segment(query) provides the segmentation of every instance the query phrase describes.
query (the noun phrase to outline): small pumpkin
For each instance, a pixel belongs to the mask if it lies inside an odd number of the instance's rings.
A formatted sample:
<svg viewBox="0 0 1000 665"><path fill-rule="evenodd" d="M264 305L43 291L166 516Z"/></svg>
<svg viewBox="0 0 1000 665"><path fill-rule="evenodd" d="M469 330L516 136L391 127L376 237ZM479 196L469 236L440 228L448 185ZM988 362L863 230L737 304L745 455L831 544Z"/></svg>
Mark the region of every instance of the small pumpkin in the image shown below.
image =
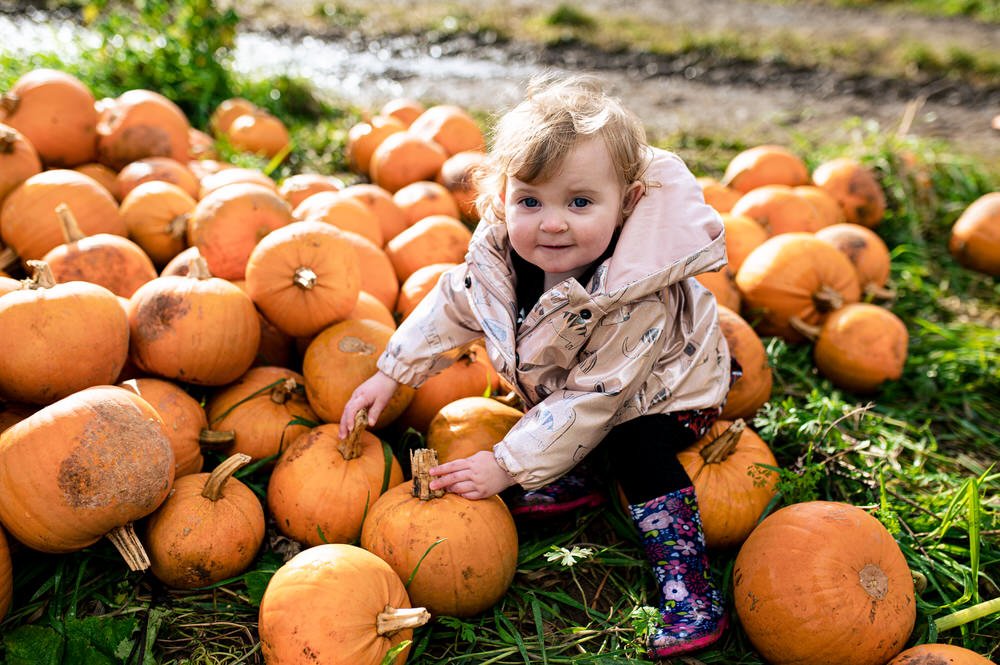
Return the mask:
<svg viewBox="0 0 1000 665"><path fill-rule="evenodd" d="M769 237L767 230L752 218L741 215L736 215L729 213L721 214L725 230L726 250L729 270L735 276L746 257L752 251Z"/></svg>
<svg viewBox="0 0 1000 665"><path fill-rule="evenodd" d="M812 178L814 184L825 190L838 201L844 213L845 221L872 228L876 227L883 219L886 207L885 195L880 184L873 171L856 160L846 157L840 157L822 163L813 171Z"/></svg>
<svg viewBox="0 0 1000 665"><path fill-rule="evenodd" d="M13 128L0 123L0 203L5 198L7 194L28 178L40 172L42 168L38 154L34 147L22 134Z"/></svg>
<svg viewBox="0 0 1000 665"><path fill-rule="evenodd" d="M994 665L992 661L971 650L955 645L934 643L914 646L899 653L885 665Z"/></svg>
<svg viewBox="0 0 1000 665"><path fill-rule="evenodd" d="M342 236L352 244L358 257L361 274L361 290L369 293L374 296L391 311L395 307L400 291L400 284L391 260L382 247L377 246L367 238L355 233L344 231Z"/></svg>
<svg viewBox="0 0 1000 665"><path fill-rule="evenodd" d="M739 311L741 303L741 295L733 280L733 274L729 268L725 266L716 271L697 274L694 278L714 295L718 304Z"/></svg>
<svg viewBox="0 0 1000 665"><path fill-rule="evenodd" d="M418 221L428 216L438 214L458 218L460 214L457 202L445 186L435 181L420 181L404 186L393 194L394 201L403 212L407 226L411 226Z"/></svg>
<svg viewBox="0 0 1000 665"><path fill-rule="evenodd" d="M178 162L185 162L188 156L190 124L183 111L172 101L154 90L134 89L126 91L106 104L100 113L97 126L98 140L98 161L118 171L130 163L143 158L160 156L169 157Z"/></svg>
<svg viewBox="0 0 1000 665"><path fill-rule="evenodd" d="M357 183L347 187L342 190L345 194L357 199L376 215L382 232L383 241L387 242L404 230L408 227L404 213L396 204L391 193L378 185L367 183Z"/></svg>
<svg viewBox="0 0 1000 665"><path fill-rule="evenodd" d="M737 154L727 165L721 183L740 192L745 193L761 186L779 184L791 187L810 183L808 169L803 160L796 154L780 145L766 144L752 147Z"/></svg>
<svg viewBox="0 0 1000 665"><path fill-rule="evenodd" d="M449 155L443 147L431 140L407 130L403 130L391 134L382 140L371 155L369 168L371 181L392 193L411 183L423 180L433 180Z"/></svg>
<svg viewBox="0 0 1000 665"><path fill-rule="evenodd" d="M435 263L417 269L401 284L395 310L400 316L402 320L408 317L420 302L435 286L443 273L458 264L452 263Z"/></svg>
<svg viewBox="0 0 1000 665"><path fill-rule="evenodd" d="M440 463L468 457L478 452L492 450L493 446L504 438L509 431L523 416L523 412L496 399L479 396L471 396L455 400L440 408L428 426L426 434L426 445L437 453Z"/></svg>
<svg viewBox="0 0 1000 665"><path fill-rule="evenodd" d="M379 114L368 120L356 123L348 131L345 152L349 167L353 171L361 175L369 175L371 159L375 150L389 135L403 131L406 127L402 122L395 118Z"/></svg>
<svg viewBox="0 0 1000 665"><path fill-rule="evenodd" d="M458 206L461 219L465 222L473 225L479 221L479 213L475 203L478 195L477 174L485 163L486 153L480 150L467 150L456 153L448 158L442 166L435 180L443 185L450 193Z"/></svg>
<svg viewBox="0 0 1000 665"><path fill-rule="evenodd" d="M153 407L163 420L165 433L170 441L174 453L175 465L175 479L189 474L201 472L204 460L199 440L200 435L208 426L207 416L201 404L176 383L156 378L146 377L125 380L117 385L138 395Z"/></svg>
<svg viewBox="0 0 1000 665"><path fill-rule="evenodd" d="M118 173L116 177L117 189L117 198L122 199L128 195L137 185L150 181L157 181L168 182L181 188L192 198L199 196L201 186L199 181L186 165L171 158L161 156L143 158L125 165Z"/></svg>
<svg viewBox="0 0 1000 665"><path fill-rule="evenodd" d="M337 177L312 173L298 173L290 176L282 180L278 188L278 192L289 204L293 210L310 195L323 191L342 191L345 187L344 183Z"/></svg>
<svg viewBox="0 0 1000 665"><path fill-rule="evenodd" d="M323 221L342 230L354 232L365 237L378 247L382 247L384 241L380 224L376 215L365 205L352 196L343 192L319 192L307 198L296 207L291 215L297 220Z"/></svg>
<svg viewBox="0 0 1000 665"><path fill-rule="evenodd" d="M355 307L347 317L349 319L370 319L378 322L392 329L396 329L396 322L394 316L386 306L378 299L374 296L364 291L360 291L358 295L358 299Z"/></svg>
<svg viewBox="0 0 1000 665"><path fill-rule="evenodd" d="M415 119L421 115L426 110L426 106L418 100L404 97L396 97L386 101L379 110L379 115L391 117L400 121L405 127L409 127Z"/></svg>
<svg viewBox="0 0 1000 665"><path fill-rule="evenodd" d="M259 109L251 113L247 113L237 116L230 124L226 132L230 142L234 149L272 158L289 149L291 138L286 125L279 118L268 112Z"/></svg>
<svg viewBox="0 0 1000 665"><path fill-rule="evenodd" d="M102 164L95 162L89 162L73 168L73 170L92 178L104 187L119 202L122 198L119 191L116 171Z"/></svg>
<svg viewBox="0 0 1000 665"><path fill-rule="evenodd" d="M212 133L217 137L221 137L228 131L231 124L236 118L246 114L251 114L259 109L256 104L244 98L238 97L232 97L224 100L214 109L209 119L209 127Z"/></svg>
<svg viewBox="0 0 1000 665"><path fill-rule="evenodd" d="M431 215L420 220L398 235L386 244L385 251L393 265L399 282L403 283L414 272L421 267L437 263L462 263L473 233L455 217L444 215Z"/></svg>
<svg viewBox="0 0 1000 665"><path fill-rule="evenodd" d="M747 321L735 311L721 305L718 309L719 326L726 340L731 355L739 364L742 370L742 376L734 383L727 396L721 415L724 419L750 418L770 399L773 383L773 376L766 351L759 337Z"/></svg>
<svg viewBox="0 0 1000 665"><path fill-rule="evenodd" d="M794 188L786 185L773 184L757 187L744 194L731 209L731 214L749 217L757 221L771 236L791 232L814 232L821 228L825 220L820 215L815 206L805 198L797 194Z"/></svg>
<svg viewBox="0 0 1000 665"><path fill-rule="evenodd" d="M961 265L995 277L1000 275L1000 192L991 192L980 197L964 210L952 227L948 246L950 252Z"/></svg>
<svg viewBox="0 0 1000 665"><path fill-rule="evenodd" d="M187 247L186 232L188 220L196 205L195 199L181 188L171 183L160 181L151 181L140 184L123 199L119 209L130 238L143 249L156 266L163 267Z"/></svg>
<svg viewBox="0 0 1000 665"><path fill-rule="evenodd" d="M278 187L275 181L269 176L257 169L253 168L236 167L231 165L224 165L221 167L202 174L199 179L201 187L197 198L203 199L215 191L232 184L255 184L277 193ZM204 165L207 160L199 160L200 164ZM197 171L192 167L193 172L197 175Z"/></svg>
<svg viewBox="0 0 1000 665"><path fill-rule="evenodd" d="M428 108L409 125L408 130L416 135L440 145L449 157L463 151L484 151L486 146L484 136L476 121L467 111L456 105L440 104Z"/></svg>
<svg viewBox="0 0 1000 665"><path fill-rule="evenodd" d="M702 189L703 196L707 204L721 214L729 213L734 205L742 196L742 192L723 184L716 179L711 177L703 176L697 178L696 181Z"/></svg>
<svg viewBox="0 0 1000 665"><path fill-rule="evenodd" d="M890 253L884 241L872 229L859 225L844 222L823 228L815 233L816 237L832 244L845 254L854 265L863 294L873 298L888 299L894 296L893 291L885 287L890 275Z"/></svg>

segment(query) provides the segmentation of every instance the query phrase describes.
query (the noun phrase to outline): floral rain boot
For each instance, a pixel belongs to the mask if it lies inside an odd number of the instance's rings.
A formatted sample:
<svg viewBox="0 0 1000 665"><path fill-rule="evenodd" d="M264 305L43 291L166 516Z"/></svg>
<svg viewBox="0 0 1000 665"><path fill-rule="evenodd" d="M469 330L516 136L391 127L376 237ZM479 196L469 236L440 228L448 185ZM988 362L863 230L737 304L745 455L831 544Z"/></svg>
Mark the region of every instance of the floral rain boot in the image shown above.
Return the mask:
<svg viewBox="0 0 1000 665"><path fill-rule="evenodd" d="M642 535L644 546L662 596L660 609L664 624L647 637L650 655L663 658L704 648L717 640L727 626L727 619L720 594L711 581L702 528L694 488L690 486L640 504L628 505L631 516Z"/></svg>
<svg viewBox="0 0 1000 665"><path fill-rule="evenodd" d="M504 496L512 515L553 516L565 513L579 508L599 506L606 501L606 496L594 474L586 462L582 462L558 479L538 489L526 491L515 489Z"/></svg>

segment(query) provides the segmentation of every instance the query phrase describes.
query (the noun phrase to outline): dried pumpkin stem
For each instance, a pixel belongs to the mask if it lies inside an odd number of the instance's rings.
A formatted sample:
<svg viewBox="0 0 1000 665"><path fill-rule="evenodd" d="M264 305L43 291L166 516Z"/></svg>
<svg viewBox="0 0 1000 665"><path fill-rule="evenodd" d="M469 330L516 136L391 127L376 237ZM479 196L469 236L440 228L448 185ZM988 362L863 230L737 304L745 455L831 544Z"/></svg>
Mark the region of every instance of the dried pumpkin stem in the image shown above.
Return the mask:
<svg viewBox="0 0 1000 665"><path fill-rule="evenodd" d="M32 276L28 279L22 282L26 288L32 289L45 288L51 288L56 285L56 281L47 262L39 260L27 260L26 264L33 272Z"/></svg>
<svg viewBox="0 0 1000 665"><path fill-rule="evenodd" d="M212 501L217 501L222 497L222 493L224 486L234 473L247 464L252 461L252 457L243 453L235 453L217 466L211 473L200 495Z"/></svg>
<svg viewBox="0 0 1000 665"><path fill-rule="evenodd" d="M432 449L424 449L411 450L410 455L411 467L413 475L413 484L412 495L424 501L442 497L445 493L443 489L432 490L429 486L432 479L428 470L438 464L437 452Z"/></svg>
<svg viewBox="0 0 1000 665"><path fill-rule="evenodd" d="M425 625L431 618L430 613L424 608L394 608L388 605L376 618L376 631L380 636L389 637L403 630L412 629Z"/></svg>
<svg viewBox="0 0 1000 665"><path fill-rule="evenodd" d="M191 259L188 264L189 268L188 273L188 277L189 277L201 280L207 279L212 277L210 270L204 257L199 254Z"/></svg>
<svg viewBox="0 0 1000 665"><path fill-rule="evenodd" d="M0 96L0 109L6 112L6 115L12 115L17 109L20 102L20 97L15 93L9 92Z"/></svg>
<svg viewBox="0 0 1000 665"><path fill-rule="evenodd" d="M315 287L318 278L315 272L311 269L304 266L300 266L295 270L292 281L294 285L304 290L310 290Z"/></svg>
<svg viewBox="0 0 1000 665"><path fill-rule="evenodd" d="M824 285L812 295L812 300L817 310L821 312L829 312L838 309L843 306L844 302L842 294L838 291L828 285Z"/></svg>
<svg viewBox="0 0 1000 665"><path fill-rule="evenodd" d="M69 207L66 203L61 203L55 207L55 211L59 219L64 238L66 243L76 242L86 237L79 225L74 215Z"/></svg>
<svg viewBox="0 0 1000 665"><path fill-rule="evenodd" d="M204 428L199 432L199 444L201 448L208 450L219 450L230 446L235 440L236 435L234 430L215 430Z"/></svg>
<svg viewBox="0 0 1000 665"><path fill-rule="evenodd" d="M182 238L186 235L188 222L191 213L183 213L176 216L168 222L166 230L167 234L173 239L178 239Z"/></svg>
<svg viewBox="0 0 1000 665"><path fill-rule="evenodd" d="M368 414L367 409L361 409L356 412L353 426L348 435L338 446L339 451L345 460L351 460L360 457L362 453L361 438L361 434L366 430Z"/></svg>
<svg viewBox="0 0 1000 665"><path fill-rule="evenodd" d="M136 534L132 523L128 523L123 526L116 527L106 535L125 560L130 570L136 572L147 570L150 566L150 560Z"/></svg>
<svg viewBox="0 0 1000 665"><path fill-rule="evenodd" d="M865 286L863 290L866 297L869 297L874 300L894 300L896 296L896 291L893 289L878 285L873 282Z"/></svg>
<svg viewBox="0 0 1000 665"><path fill-rule="evenodd" d="M821 327L810 324L798 317L794 316L789 319L789 324L791 328L811 341L815 341L819 336L821 331Z"/></svg>
<svg viewBox="0 0 1000 665"><path fill-rule="evenodd" d="M710 443L701 449L700 453L706 464L720 463L726 460L735 450L746 427L744 419L737 419L720 435Z"/></svg>
<svg viewBox="0 0 1000 665"><path fill-rule="evenodd" d="M4 129L0 130L0 154L11 154L14 152L17 142L18 134L14 129Z"/></svg>
<svg viewBox="0 0 1000 665"><path fill-rule="evenodd" d="M294 378L289 378L282 381L270 391L270 397L271 401L277 404L285 404L300 387Z"/></svg>
<svg viewBox="0 0 1000 665"><path fill-rule="evenodd" d="M0 270L6 270L16 264L19 259L15 251L10 248L3 248L0 252Z"/></svg>

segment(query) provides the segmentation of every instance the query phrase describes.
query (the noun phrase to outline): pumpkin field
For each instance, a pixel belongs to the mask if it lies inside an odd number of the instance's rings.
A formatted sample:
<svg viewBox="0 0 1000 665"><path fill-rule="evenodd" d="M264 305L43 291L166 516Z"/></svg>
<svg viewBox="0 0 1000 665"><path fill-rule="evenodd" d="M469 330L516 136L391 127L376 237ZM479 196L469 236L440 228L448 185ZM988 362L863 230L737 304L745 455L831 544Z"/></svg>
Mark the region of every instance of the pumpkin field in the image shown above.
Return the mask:
<svg viewBox="0 0 1000 665"><path fill-rule="evenodd" d="M427 467L492 448L523 416L524 404L477 341L463 348L452 365L416 388L401 386L373 426L361 414L349 436L339 437L338 420L353 389L370 376L393 331L451 266L462 263L478 219L475 178L500 110L392 94L369 107L325 94L309 79L239 73L230 59L241 16L211 0L117 2L55 3L101 41L76 55L0 52L0 662L7 665L288 664L360 665L619 664L649 662L645 640L661 621L656 586L620 490L608 485L606 503L548 519L513 517L501 497L473 501L430 489ZM1000 654L1000 164L952 144L846 116L837 133L803 131L782 144L743 133L649 133L650 143L681 155L725 225L728 267L696 277L718 300L720 329L744 373L731 389L719 422L678 457L695 484L712 570L728 610L729 628L711 647L663 663L751 665L989 665ZM580 10L561 5L538 22L594 34ZM978 61L953 74L972 86L997 86L995 64ZM335 2L325 11L362 22Z"/></svg>

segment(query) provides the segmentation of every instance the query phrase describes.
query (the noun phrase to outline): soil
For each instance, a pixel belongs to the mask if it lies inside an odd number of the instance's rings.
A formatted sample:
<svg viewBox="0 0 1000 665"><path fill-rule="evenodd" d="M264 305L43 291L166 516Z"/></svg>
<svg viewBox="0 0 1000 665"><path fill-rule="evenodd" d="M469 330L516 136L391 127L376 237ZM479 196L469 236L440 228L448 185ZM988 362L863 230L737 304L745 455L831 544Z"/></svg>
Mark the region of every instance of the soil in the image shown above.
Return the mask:
<svg viewBox="0 0 1000 665"><path fill-rule="evenodd" d="M423 76L410 69L401 72L391 93L490 112L502 110L517 102L525 79L533 71L545 68L595 72L643 119L653 139L683 134L733 137L748 143L771 141L789 145L797 139L847 139L859 122L883 132L897 132L948 140L957 151L1000 165L1000 132L990 126L1000 110L1000 79L977 84L950 78L886 78L875 76L850 76L827 69L792 67L779 61L745 61L703 55L667 56L631 52L603 53L574 42L545 47L516 40L498 40L491 34L389 35L372 38L336 30L318 16L316 0L251 0L239 2L239 12L254 29L292 36L312 35L325 39L368 41L355 47L387 51L390 58L436 55L467 56L518 65L522 79L491 79L488 74L472 77L429 71ZM804 2L778 5L744 0L647 0L640 6L655 20L681 26L695 34L724 31L752 31L754 35L793 34L798 38L845 43L858 39L878 43L921 43L943 54L953 47L986 54L1000 49L1000 26L961 18L936 18L885 9L842 9ZM513 16L541 15L561 4L558 0L505 0ZM616 0L592 0L573 4L584 11L609 15L636 12L632 4ZM381 0L379 7L418 7L403 0ZM486 0L461 3L466 12L488 6Z"/></svg>

